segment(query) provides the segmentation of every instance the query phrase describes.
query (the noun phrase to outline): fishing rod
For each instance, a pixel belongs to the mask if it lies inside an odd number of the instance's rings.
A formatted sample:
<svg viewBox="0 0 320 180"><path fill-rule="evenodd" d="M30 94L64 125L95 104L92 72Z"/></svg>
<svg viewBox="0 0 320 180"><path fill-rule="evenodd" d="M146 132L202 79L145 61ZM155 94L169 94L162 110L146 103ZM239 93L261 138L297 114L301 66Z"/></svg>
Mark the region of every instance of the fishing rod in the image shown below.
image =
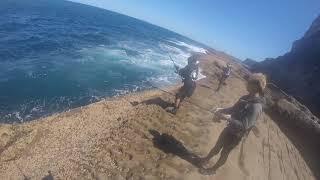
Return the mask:
<svg viewBox="0 0 320 180"><path fill-rule="evenodd" d="M177 73L179 71L179 67L178 67L173 59L169 53L169 57L171 61L172 61L174 66L176 70Z"/></svg>
<svg viewBox="0 0 320 180"><path fill-rule="evenodd" d="M176 64L175 63L170 54L169 55L170 60L174 63L172 64Z"/></svg>

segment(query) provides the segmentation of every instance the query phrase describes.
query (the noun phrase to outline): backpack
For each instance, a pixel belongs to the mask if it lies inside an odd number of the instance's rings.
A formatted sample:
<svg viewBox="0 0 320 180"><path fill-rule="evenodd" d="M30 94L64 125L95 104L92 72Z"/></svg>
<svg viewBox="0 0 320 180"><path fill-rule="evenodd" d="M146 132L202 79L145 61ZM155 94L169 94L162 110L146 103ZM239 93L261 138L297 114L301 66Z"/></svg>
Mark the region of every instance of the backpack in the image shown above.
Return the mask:
<svg viewBox="0 0 320 180"><path fill-rule="evenodd" d="M198 67L196 66L187 65L187 66L181 69L180 68L179 75L182 77L183 81L183 82L188 81L194 81L198 78L196 77L197 75Z"/></svg>
<svg viewBox="0 0 320 180"><path fill-rule="evenodd" d="M231 73L231 68L230 67L226 67L224 70L224 75L225 77L229 77Z"/></svg>
<svg viewBox="0 0 320 180"><path fill-rule="evenodd" d="M250 106L256 103L264 104L263 100L264 99L259 97L257 98L253 98L249 99L248 96L247 96L240 98L240 99L235 108L235 112L233 113L232 114L232 120L229 122L228 127L230 128L230 132L233 134L240 136L241 136L252 127L247 127L247 124L245 124L250 122L244 122L245 117L247 117L250 112L249 109Z"/></svg>

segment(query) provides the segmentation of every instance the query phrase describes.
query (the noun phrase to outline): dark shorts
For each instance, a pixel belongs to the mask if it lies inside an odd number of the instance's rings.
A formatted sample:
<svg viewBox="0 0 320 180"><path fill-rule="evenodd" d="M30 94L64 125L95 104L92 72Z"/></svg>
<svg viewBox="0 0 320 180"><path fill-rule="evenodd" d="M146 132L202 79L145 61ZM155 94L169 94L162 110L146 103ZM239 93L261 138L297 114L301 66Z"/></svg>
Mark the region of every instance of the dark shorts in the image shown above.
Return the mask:
<svg viewBox="0 0 320 180"><path fill-rule="evenodd" d="M220 81L224 82L230 75L227 75L223 74L220 79Z"/></svg>
<svg viewBox="0 0 320 180"><path fill-rule="evenodd" d="M221 139L223 140L221 140L223 144L223 147L231 150L232 149L234 148L240 143L243 136L242 134L240 135L241 134L236 134L231 131L230 132L230 127L226 127L221 134Z"/></svg>
<svg viewBox="0 0 320 180"><path fill-rule="evenodd" d="M245 134L245 130L243 126L239 121L235 120L231 121L227 126L226 129L230 135L231 133L232 135L241 139L244 135Z"/></svg>
<svg viewBox="0 0 320 180"><path fill-rule="evenodd" d="M183 99L187 97L191 97L192 96L194 92L196 87L196 83L194 82L190 83L183 83L185 84L181 87L176 95L176 99L177 98Z"/></svg>

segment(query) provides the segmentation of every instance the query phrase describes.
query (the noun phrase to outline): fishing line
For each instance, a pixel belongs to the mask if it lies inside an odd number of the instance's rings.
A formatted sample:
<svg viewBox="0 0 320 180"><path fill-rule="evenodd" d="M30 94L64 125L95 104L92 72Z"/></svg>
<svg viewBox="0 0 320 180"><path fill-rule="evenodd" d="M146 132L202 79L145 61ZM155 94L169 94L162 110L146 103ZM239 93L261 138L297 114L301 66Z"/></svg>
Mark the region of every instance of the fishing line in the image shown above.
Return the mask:
<svg viewBox="0 0 320 180"><path fill-rule="evenodd" d="M147 81L152 87L161 91L165 93L169 94L173 96L175 96L175 94L171 92L165 90L152 84L150 81ZM212 111L205 108L192 102L188 100L183 100L203 110L208 112L213 113Z"/></svg>
<svg viewBox="0 0 320 180"><path fill-rule="evenodd" d="M31 178L25 175L19 166L13 161L13 163L17 168L23 176L24 178L24 180L30 180Z"/></svg>

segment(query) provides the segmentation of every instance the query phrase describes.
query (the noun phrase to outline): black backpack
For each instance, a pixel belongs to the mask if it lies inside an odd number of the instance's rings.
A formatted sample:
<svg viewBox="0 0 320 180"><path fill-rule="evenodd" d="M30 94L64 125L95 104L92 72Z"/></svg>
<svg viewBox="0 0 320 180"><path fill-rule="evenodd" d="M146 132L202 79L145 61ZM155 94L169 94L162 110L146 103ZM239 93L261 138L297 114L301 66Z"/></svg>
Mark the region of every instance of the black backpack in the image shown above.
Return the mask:
<svg viewBox="0 0 320 180"><path fill-rule="evenodd" d="M261 103L263 107L264 101L264 99L260 97L248 99L248 97L246 96L242 98L240 98L240 102L238 102L235 112L232 115L233 121L232 119L228 125L232 133L236 135L242 136L245 132L249 130L245 125L243 120L247 115L248 117L249 110L249 106L255 103Z"/></svg>
<svg viewBox="0 0 320 180"><path fill-rule="evenodd" d="M198 66L187 65L187 66L181 69L180 69L179 74L182 78L184 82L186 80L190 80L194 81L193 77L192 79L192 74L197 71L198 67Z"/></svg>

